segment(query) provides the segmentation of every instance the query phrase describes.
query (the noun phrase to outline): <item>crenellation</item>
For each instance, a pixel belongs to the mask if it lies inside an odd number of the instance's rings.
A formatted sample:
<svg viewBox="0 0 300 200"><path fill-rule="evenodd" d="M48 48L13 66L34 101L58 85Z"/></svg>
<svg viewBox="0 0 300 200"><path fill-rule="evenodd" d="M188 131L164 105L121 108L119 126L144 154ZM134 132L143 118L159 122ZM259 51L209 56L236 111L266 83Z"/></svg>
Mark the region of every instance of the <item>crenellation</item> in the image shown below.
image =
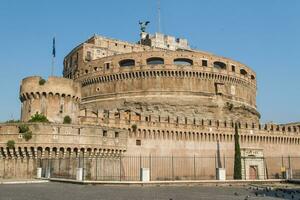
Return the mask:
<svg viewBox="0 0 300 200"><path fill-rule="evenodd" d="M193 49L188 46L188 40L157 34L152 37L144 33L145 38L136 44L107 38L95 35L73 49L64 59L63 77L49 77L47 81L38 76L27 77L22 80L19 96L21 103L21 123L0 123L0 159L16 159L25 158L35 160L42 158L52 158L56 159L73 158L81 162L83 157L91 160L99 158L118 158L129 155L180 156L202 156L206 157L215 156L217 144L221 146L222 154L232 156L234 151L233 147L235 128L237 126L242 149L260 149L265 156L274 156L299 155L298 149L300 144L300 123L280 124L270 123L260 124L260 116L256 104L257 78L256 74L251 68L244 64L234 60ZM28 123L29 119L36 113L44 114L50 123ZM32 138L26 141L18 129L21 124L28 126L32 134ZM15 140L15 148L7 149L7 140ZM68 115L71 119L70 124L64 124L64 119Z"/></svg>

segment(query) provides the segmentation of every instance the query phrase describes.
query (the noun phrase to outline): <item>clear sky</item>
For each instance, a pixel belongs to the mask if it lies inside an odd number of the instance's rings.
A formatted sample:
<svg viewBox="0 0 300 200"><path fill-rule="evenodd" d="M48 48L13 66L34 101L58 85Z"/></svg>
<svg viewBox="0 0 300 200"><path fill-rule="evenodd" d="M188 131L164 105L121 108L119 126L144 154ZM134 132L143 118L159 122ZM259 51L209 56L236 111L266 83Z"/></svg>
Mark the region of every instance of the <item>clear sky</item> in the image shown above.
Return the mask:
<svg viewBox="0 0 300 200"><path fill-rule="evenodd" d="M163 33L186 38L192 47L234 59L246 64L256 71L258 83L257 105L262 117L262 123L271 121L281 123L300 121L300 0L294 0L165 0L161 0L161 29ZM147 20L151 22L148 31L152 33L157 32L157 0L26 0L0 0L0 92L0 122L12 118L19 118L20 112L20 103L18 97L19 85L22 78L33 75L40 75L47 78L51 72L51 65L52 37L56 35L56 51L57 57L55 75L62 76L62 65L63 57L74 47L95 33L109 37L134 42L139 38L138 20Z"/></svg>

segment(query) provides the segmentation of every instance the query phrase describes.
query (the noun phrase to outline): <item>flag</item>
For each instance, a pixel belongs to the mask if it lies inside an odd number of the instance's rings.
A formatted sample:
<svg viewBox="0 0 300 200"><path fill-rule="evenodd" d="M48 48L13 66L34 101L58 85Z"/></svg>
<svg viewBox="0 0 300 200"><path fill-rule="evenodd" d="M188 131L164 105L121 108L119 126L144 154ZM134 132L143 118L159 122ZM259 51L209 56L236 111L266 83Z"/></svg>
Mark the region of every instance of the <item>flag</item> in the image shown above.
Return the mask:
<svg viewBox="0 0 300 200"><path fill-rule="evenodd" d="M53 37L53 41L52 52L52 56L55 57L56 56L55 43L55 37Z"/></svg>

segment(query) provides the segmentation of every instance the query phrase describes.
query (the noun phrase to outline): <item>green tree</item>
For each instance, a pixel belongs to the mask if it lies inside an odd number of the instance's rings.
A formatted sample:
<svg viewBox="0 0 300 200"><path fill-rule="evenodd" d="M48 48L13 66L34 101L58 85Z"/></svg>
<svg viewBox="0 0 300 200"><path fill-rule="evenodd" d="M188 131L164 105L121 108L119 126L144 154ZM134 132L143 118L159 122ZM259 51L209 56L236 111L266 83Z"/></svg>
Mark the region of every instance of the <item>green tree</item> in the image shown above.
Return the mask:
<svg viewBox="0 0 300 200"><path fill-rule="evenodd" d="M42 114L37 113L34 115L30 117L32 118L28 121L31 122L49 122L49 121L46 116L45 116Z"/></svg>
<svg viewBox="0 0 300 200"><path fill-rule="evenodd" d="M68 115L64 117L63 122L65 124L71 124L72 120L70 116L69 117Z"/></svg>
<svg viewBox="0 0 300 200"><path fill-rule="evenodd" d="M235 147L234 164L234 179L237 180L242 179L241 166L241 156L239 140L238 128L238 124L236 122L235 124L235 133L234 137Z"/></svg>
<svg viewBox="0 0 300 200"><path fill-rule="evenodd" d="M13 140L8 140L7 142L7 146L9 149L13 149L15 146L15 141Z"/></svg>

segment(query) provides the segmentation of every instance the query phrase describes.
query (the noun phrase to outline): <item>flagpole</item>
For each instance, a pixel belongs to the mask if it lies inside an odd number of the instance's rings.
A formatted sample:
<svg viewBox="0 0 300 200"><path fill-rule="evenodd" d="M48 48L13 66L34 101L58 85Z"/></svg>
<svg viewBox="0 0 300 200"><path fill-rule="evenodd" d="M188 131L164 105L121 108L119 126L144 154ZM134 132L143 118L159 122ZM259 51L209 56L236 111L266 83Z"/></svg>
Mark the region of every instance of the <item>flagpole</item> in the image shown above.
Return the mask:
<svg viewBox="0 0 300 200"><path fill-rule="evenodd" d="M54 76L54 71L55 59L56 55L55 42L55 36L53 37L52 52L52 61L51 72L51 76Z"/></svg>
<svg viewBox="0 0 300 200"><path fill-rule="evenodd" d="M51 72L51 76L55 75L54 74L54 68L55 58L52 54L52 59Z"/></svg>

